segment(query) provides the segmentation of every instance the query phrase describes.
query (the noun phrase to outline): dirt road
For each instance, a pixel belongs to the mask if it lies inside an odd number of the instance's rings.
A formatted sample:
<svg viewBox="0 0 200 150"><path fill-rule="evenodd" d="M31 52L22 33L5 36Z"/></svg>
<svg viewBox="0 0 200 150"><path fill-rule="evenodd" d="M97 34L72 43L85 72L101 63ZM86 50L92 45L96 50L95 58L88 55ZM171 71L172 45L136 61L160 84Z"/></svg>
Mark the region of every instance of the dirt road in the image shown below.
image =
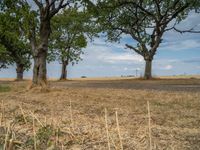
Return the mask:
<svg viewBox="0 0 200 150"><path fill-rule="evenodd" d="M167 79L146 81L142 80L133 79L129 80L128 79L126 80L120 80L106 81L108 80L102 81L92 80L90 81L75 81L57 82L52 82L51 84L56 87L69 88L69 87L78 88L102 88L121 89L131 89L146 90L150 90L169 91L181 91L200 92L200 80L198 79L173 79Z"/></svg>

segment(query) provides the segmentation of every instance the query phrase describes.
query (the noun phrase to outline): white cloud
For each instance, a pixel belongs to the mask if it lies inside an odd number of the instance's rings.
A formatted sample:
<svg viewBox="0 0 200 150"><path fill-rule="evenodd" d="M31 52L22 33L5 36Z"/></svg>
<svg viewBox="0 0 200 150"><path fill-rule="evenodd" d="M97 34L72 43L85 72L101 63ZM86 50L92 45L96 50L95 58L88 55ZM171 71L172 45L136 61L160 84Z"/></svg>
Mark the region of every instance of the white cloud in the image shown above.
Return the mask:
<svg viewBox="0 0 200 150"><path fill-rule="evenodd" d="M92 62L91 65L94 65L94 63L100 62L104 64L121 64L119 63L128 64L130 63L141 64L142 61L143 63L143 59L142 56L139 55L134 53L130 50L124 50L126 49L122 48L122 44L120 44L121 46L120 48L119 44L113 44L113 46L112 47L112 43L108 43L104 41L101 39L97 39L93 42L95 43L90 44L84 51L85 51L85 54L83 56L84 61L91 62Z"/></svg>
<svg viewBox="0 0 200 150"><path fill-rule="evenodd" d="M174 67L171 65L166 65L166 67L165 65L163 69L166 70L170 70Z"/></svg>
<svg viewBox="0 0 200 150"><path fill-rule="evenodd" d="M133 54L119 53L121 54L113 54L104 58L105 60L112 61L133 61L139 63L143 61L143 58L141 56Z"/></svg>
<svg viewBox="0 0 200 150"><path fill-rule="evenodd" d="M129 69L126 67L125 66L124 71L127 71Z"/></svg>

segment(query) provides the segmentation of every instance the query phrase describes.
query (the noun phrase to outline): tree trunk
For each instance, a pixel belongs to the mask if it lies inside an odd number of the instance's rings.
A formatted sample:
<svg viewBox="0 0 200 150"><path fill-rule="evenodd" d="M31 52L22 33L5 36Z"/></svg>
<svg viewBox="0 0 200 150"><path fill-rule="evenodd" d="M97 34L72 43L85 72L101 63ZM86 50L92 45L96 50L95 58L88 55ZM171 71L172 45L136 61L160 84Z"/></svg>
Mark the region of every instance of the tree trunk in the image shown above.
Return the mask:
<svg viewBox="0 0 200 150"><path fill-rule="evenodd" d="M61 73L60 80L66 80L67 78L67 67L68 63L66 62L62 62L62 68Z"/></svg>
<svg viewBox="0 0 200 150"><path fill-rule="evenodd" d="M48 19L43 20L41 17L40 34L40 43L38 47L34 50L34 60L33 77L33 81L32 81L34 85L39 85L41 86L46 85L47 81L47 74L46 63L48 48L48 41L50 34L51 30L50 25L50 20Z"/></svg>
<svg viewBox="0 0 200 150"><path fill-rule="evenodd" d="M144 79L148 79L147 80L152 78L152 60L148 60L150 59L146 60L144 61L146 61L145 70Z"/></svg>
<svg viewBox="0 0 200 150"><path fill-rule="evenodd" d="M18 64L17 62L16 66L17 65L16 71L17 75L16 80L19 81L23 80L23 79L24 65L22 64Z"/></svg>
<svg viewBox="0 0 200 150"><path fill-rule="evenodd" d="M47 74L46 63L47 53L48 52L44 51L34 58L34 62L33 75L33 84L37 85L41 85L46 84L47 79L46 74Z"/></svg>

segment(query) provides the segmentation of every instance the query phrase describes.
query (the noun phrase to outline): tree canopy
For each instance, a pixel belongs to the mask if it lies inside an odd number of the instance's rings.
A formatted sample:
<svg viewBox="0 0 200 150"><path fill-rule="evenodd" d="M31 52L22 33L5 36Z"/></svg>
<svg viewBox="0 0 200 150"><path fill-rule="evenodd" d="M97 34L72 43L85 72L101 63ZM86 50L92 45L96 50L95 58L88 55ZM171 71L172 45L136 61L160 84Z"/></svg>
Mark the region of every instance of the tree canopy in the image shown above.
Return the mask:
<svg viewBox="0 0 200 150"><path fill-rule="evenodd" d="M73 65L81 60L81 54L83 54L83 50L87 45L87 41L92 39L95 35L96 37L99 30L95 29L94 21L91 20L91 15L92 14L87 11L80 11L78 8L74 7L76 8L64 9L62 13L56 15L52 20L52 31L50 49L49 55L48 57L50 61L54 61L57 60L62 64L62 68L61 79L66 79L66 65L67 67L70 63Z"/></svg>
<svg viewBox="0 0 200 150"><path fill-rule="evenodd" d="M84 12L79 12L75 9L71 8L73 9L68 9L64 10L62 14L57 14L52 21L52 30L51 43L50 50L51 48L50 54L50 58L56 56L57 60L62 61L69 59L69 62L76 62L80 59L80 55L82 52L82 48L85 48L87 45L87 41L85 33L85 27L87 27L85 24L86 16Z"/></svg>

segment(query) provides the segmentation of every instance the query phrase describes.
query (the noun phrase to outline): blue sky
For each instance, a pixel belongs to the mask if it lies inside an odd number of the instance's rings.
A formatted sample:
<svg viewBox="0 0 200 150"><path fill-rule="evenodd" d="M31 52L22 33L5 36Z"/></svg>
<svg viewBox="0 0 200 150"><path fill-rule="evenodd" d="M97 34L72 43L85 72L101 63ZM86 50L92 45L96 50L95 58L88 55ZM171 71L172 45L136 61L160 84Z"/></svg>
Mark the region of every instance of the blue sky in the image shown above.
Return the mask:
<svg viewBox="0 0 200 150"><path fill-rule="evenodd" d="M68 77L73 78L84 76L91 77L107 77L111 76L132 75L136 75L136 68L139 72L138 74L142 75L144 70L144 62L142 57L138 55L134 52L129 49L125 49L125 44L128 43L133 45L136 43L127 36L123 36L123 37L120 43L108 43L102 38L97 38L84 49L84 54L82 55L83 61L79 62L79 64L73 66L69 66L68 71ZM163 38L163 42L159 48L153 62L153 69L152 71L154 76L167 75L194 74L200 74L200 33L196 34L189 33L181 34L174 31L170 31L165 34ZM179 29L188 29L196 25L198 26L195 28L200 30L200 14L190 13L189 17L185 20L179 25ZM58 78L60 75L61 66L57 61L52 63L48 64L48 78ZM15 70L15 66L11 66L7 69L1 70L0 75L1 78L14 78L16 75ZM32 70L24 73L25 77L32 77Z"/></svg>

